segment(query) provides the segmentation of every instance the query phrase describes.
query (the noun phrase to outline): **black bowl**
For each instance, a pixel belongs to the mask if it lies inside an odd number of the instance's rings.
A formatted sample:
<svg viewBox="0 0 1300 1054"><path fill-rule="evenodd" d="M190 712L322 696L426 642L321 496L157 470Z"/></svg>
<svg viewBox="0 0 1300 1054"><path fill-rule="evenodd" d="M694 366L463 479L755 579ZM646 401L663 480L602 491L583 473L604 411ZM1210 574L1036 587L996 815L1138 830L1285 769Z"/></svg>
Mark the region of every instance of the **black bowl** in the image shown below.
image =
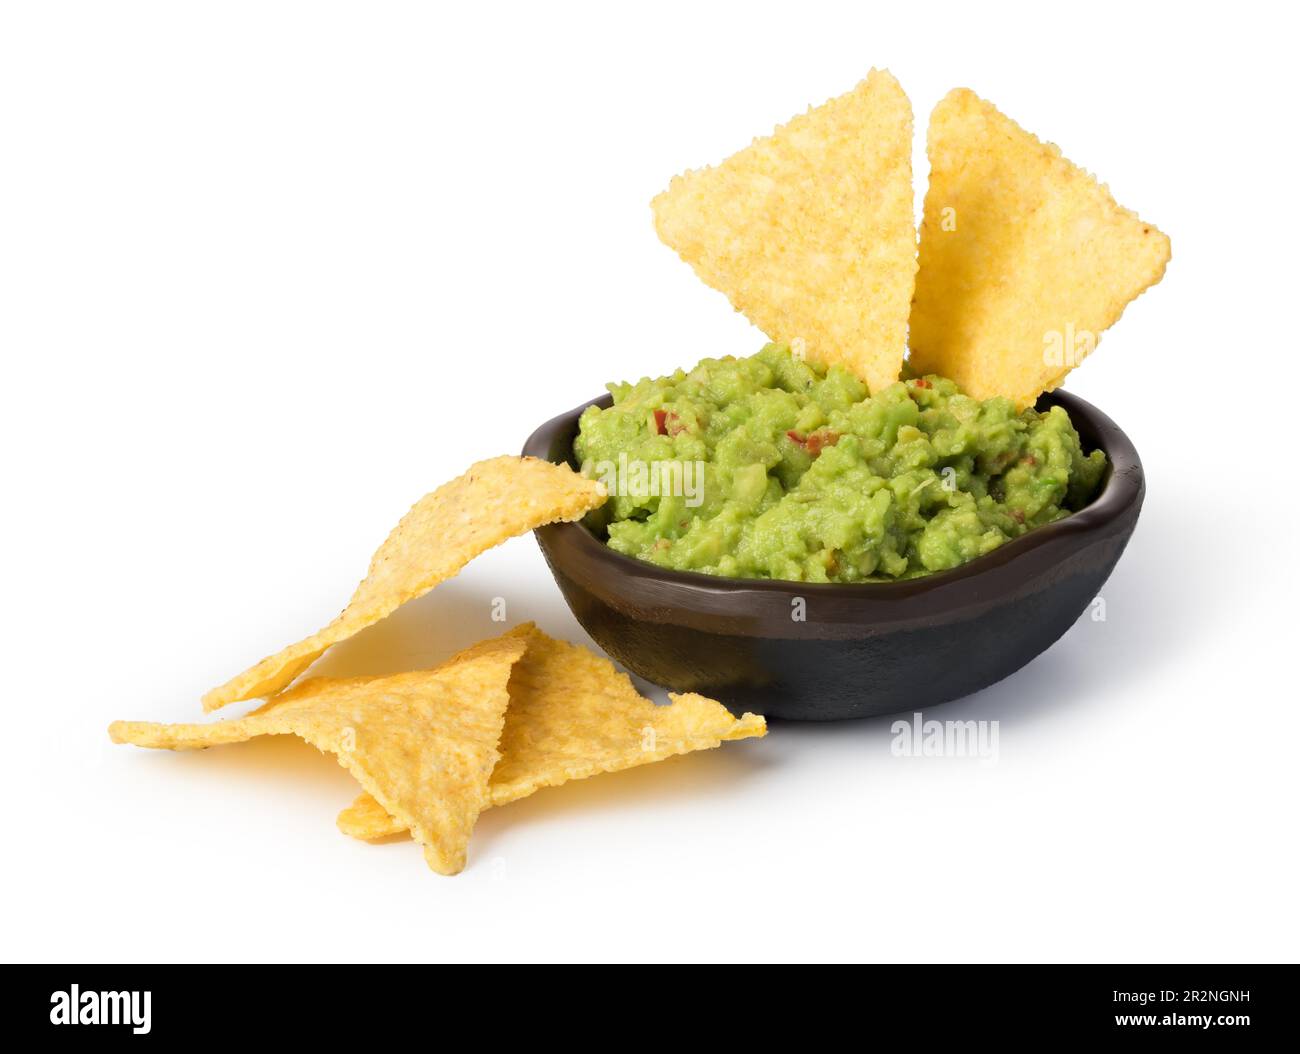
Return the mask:
<svg viewBox="0 0 1300 1054"><path fill-rule="evenodd" d="M1039 409L1058 404L1067 410L1087 450L1102 448L1110 464L1096 498L1085 508L1057 522L1033 530L961 568L907 581L846 585L738 579L666 570L613 551L580 523L555 524L536 530L539 545L571 610L587 632L609 655L643 678L671 690L698 692L720 700L736 713L750 711L782 719L829 720L873 716L931 706L975 692L1013 673L1055 642L1090 604L1114 567L1136 525L1146 488L1141 463L1130 440L1108 417L1078 397L1059 391L1040 398ZM608 394L545 423L528 438L523 454L574 465L572 451L579 415L588 405L610 405ZM805 621L792 618L797 600L803 600Z"/></svg>

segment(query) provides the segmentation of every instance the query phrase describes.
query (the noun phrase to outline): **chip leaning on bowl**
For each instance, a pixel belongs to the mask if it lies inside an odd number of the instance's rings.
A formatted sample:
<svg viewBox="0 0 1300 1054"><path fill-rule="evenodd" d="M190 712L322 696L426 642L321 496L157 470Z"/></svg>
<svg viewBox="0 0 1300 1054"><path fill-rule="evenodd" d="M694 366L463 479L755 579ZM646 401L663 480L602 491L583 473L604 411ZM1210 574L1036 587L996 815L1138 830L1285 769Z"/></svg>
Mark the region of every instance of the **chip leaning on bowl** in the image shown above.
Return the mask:
<svg viewBox="0 0 1300 1054"><path fill-rule="evenodd" d="M589 407L582 415L574 450L585 474L604 481L612 498L586 520L617 551L668 568L736 577L843 583L908 578L954 568L1085 505L1096 491L1107 464L1100 450L1084 454L1078 434L1063 408L1018 411L1006 397L977 400L961 394L954 382L935 376L899 381L870 396L864 383L840 365L828 369L801 361L784 345L769 344L753 357L706 359L687 372L611 386L613 407Z"/></svg>

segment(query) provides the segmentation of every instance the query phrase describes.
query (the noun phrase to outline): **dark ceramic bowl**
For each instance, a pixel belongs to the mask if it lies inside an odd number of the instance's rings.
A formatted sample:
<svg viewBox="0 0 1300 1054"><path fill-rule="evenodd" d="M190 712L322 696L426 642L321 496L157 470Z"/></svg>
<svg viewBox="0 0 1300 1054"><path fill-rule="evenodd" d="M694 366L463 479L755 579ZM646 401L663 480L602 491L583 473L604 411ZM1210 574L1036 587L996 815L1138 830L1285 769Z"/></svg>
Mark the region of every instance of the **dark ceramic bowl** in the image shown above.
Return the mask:
<svg viewBox="0 0 1300 1054"><path fill-rule="evenodd" d="M607 653L635 673L672 691L695 691L720 700L736 713L748 711L782 719L827 720L863 717L927 707L970 694L1013 673L1055 642L1089 605L1113 569L1136 525L1145 490L1143 468L1130 440L1109 418L1080 398L1061 391L1040 398L1039 409L1058 404L1067 410L1087 450L1101 448L1110 464L1096 499L1079 513L1034 530L963 567L914 580L854 585L735 579L666 570L613 551L580 523L555 524L536 530L537 540L565 599L582 626ZM608 395L544 423L528 440L522 453L570 465L579 414L589 405L610 405ZM804 599L806 621L792 620L796 597Z"/></svg>

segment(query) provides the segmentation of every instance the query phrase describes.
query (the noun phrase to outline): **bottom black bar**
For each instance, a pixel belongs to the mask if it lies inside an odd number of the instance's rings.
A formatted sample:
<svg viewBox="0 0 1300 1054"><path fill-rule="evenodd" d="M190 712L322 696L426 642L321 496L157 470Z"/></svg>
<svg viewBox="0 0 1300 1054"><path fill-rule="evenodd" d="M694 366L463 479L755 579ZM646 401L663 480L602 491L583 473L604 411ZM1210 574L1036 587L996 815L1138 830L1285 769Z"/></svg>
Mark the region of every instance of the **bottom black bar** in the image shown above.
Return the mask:
<svg viewBox="0 0 1300 1054"><path fill-rule="evenodd" d="M759 1026L788 1017L817 1032L836 1019L912 1033L918 1038L1186 1038L1203 1035L1227 1042L1286 1038L1296 1031L1295 966L1173 966L881 966L858 968L829 986L824 976L800 981L788 973L779 980L731 970L726 981L679 976L657 980L606 971L596 983L589 972L566 977L553 971L543 984L502 985L467 976L466 968L386 967L40 966L13 969L3 992L6 1023L49 1039L104 1040L111 1036L136 1042L243 1039L263 1033L332 1041L364 1036L372 1047L385 1035L419 1035L421 1014L441 1020L431 1038L452 1025L470 1026L480 1004L501 1005L474 1026L490 1042L496 1028L535 1029L538 1039L560 1028L598 1041L621 1016L635 1026L639 1042L652 1042L656 1027L703 1014L723 1025L734 1016Z"/></svg>

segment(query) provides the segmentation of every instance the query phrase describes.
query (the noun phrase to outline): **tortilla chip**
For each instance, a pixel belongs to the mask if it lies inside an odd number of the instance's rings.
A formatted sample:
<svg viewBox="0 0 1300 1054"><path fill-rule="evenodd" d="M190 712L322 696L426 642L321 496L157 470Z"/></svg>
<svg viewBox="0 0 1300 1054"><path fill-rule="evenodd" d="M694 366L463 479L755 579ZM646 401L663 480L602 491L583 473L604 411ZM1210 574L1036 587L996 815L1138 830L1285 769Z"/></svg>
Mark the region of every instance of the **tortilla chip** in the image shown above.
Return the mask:
<svg viewBox="0 0 1300 1054"><path fill-rule="evenodd" d="M337 815L336 824L342 832L358 840L373 841L392 836L407 834L409 830L403 822L390 815L370 794L363 792L347 807Z"/></svg>
<svg viewBox="0 0 1300 1054"><path fill-rule="evenodd" d="M875 392L897 380L906 349L906 328L917 268L911 164L912 118L910 103L893 75L874 69L854 90L812 109L716 166L679 175L652 203L658 236L689 263L704 282L727 295L732 304L772 339L793 346L814 362L845 365Z"/></svg>
<svg viewBox="0 0 1300 1054"><path fill-rule="evenodd" d="M553 522L577 520L606 499L603 485L574 473L570 468L531 458L504 456L476 463L466 473L421 499L403 518L373 557L368 573L341 614L323 630L263 660L203 697L204 709L210 711L238 700L269 696L284 688L332 645L385 618L404 603L423 594L460 571L474 557L512 537Z"/></svg>
<svg viewBox="0 0 1300 1054"><path fill-rule="evenodd" d="M766 735L764 718L748 713L738 720L719 703L698 695L674 695L671 706L657 706L637 693L629 678L605 659L580 646L550 638L530 624L516 630L527 636L528 650L516 666L510 682L510 703L501 740L501 758L492 774L489 787L490 805L501 805L529 795L542 788L606 772L619 771L685 753L717 747L723 741ZM401 833L408 825L369 794L363 794L339 815L338 827L353 837L369 840Z"/></svg>
<svg viewBox="0 0 1300 1054"><path fill-rule="evenodd" d="M935 373L954 379L967 394L982 399L1003 394L1023 408L1059 385L1067 373L1092 350L1100 333L1118 320L1126 304L1162 278L1170 253L1169 238L1117 203L1102 184L968 90L955 89L938 104L931 118L927 142L931 168L920 243L920 267L911 319L911 364L918 374Z"/></svg>
<svg viewBox="0 0 1300 1054"><path fill-rule="evenodd" d="M479 813L489 802L489 777L500 757L498 744L509 699L508 684L512 668L529 644L521 634L509 634L471 647L433 670L378 677L310 679L242 718L205 725L114 721L109 730L113 742L168 749L190 749L248 740L258 735L295 734L323 751L331 752L388 814L397 816L423 847L429 867L442 874L454 874L464 867L469 836Z"/></svg>

